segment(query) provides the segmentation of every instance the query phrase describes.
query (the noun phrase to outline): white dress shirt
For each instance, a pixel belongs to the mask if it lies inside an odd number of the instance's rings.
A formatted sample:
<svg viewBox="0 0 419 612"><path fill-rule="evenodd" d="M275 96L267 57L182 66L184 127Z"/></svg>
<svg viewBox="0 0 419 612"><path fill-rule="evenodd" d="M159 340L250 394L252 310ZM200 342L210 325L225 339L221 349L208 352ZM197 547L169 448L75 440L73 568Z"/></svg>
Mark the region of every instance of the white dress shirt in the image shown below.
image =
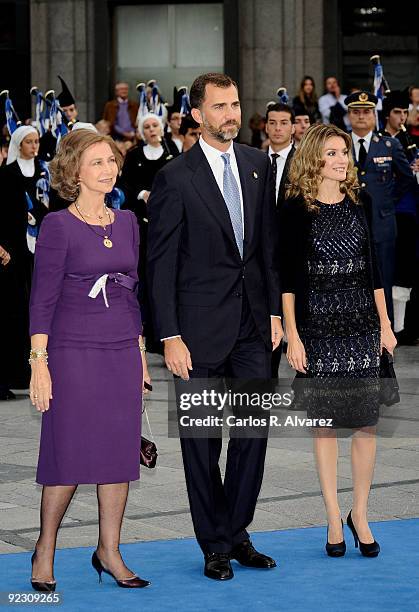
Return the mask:
<svg viewBox="0 0 419 612"><path fill-rule="evenodd" d="M205 155L221 193L223 196L223 180L225 164L222 157L223 152L209 145L201 136L199 140L199 143ZM244 215L243 198L239 172L237 162L234 151L233 141L232 140L229 149L224 152L230 154L230 163L231 169L239 190L240 198L242 220L243 236L244 239Z"/></svg>
<svg viewBox="0 0 419 612"><path fill-rule="evenodd" d="M292 148L292 142L287 147L277 152L273 150L271 146L269 146L268 153L272 164L272 155L277 153L278 157L276 159L277 168L276 179L276 184L275 189L276 195L275 197L277 202L278 197L279 189L284 169L287 158Z"/></svg>
<svg viewBox="0 0 419 612"><path fill-rule="evenodd" d="M362 139L364 140L364 147L368 155L368 153L373 133L371 130L368 134L362 137L357 135L353 132L351 133L352 139L354 146L356 161L359 161L359 155L360 145L359 140Z"/></svg>

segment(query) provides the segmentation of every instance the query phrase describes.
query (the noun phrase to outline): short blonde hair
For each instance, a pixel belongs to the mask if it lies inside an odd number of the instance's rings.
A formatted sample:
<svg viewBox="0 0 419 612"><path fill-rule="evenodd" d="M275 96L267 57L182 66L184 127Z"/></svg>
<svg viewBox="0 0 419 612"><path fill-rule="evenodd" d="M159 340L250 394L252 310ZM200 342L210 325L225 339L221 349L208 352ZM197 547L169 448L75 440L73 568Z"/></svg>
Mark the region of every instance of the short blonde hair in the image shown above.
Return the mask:
<svg viewBox="0 0 419 612"><path fill-rule="evenodd" d="M79 129L71 132L65 135L60 142L57 152L50 164L49 168L51 176L51 185L64 200L72 202L76 200L79 194L79 173L82 154L91 146L103 142L109 145L115 157L119 172L122 168L123 158L112 138L108 136L99 134L87 129Z"/></svg>
<svg viewBox="0 0 419 612"><path fill-rule="evenodd" d="M288 179L286 198L303 197L308 209L312 211L318 211L319 207L315 204L320 184L322 181L321 170L324 165L322 158L325 144L328 139L336 136L343 139L348 150L349 163L346 178L340 182L340 192L345 194L354 202L359 201L356 192L359 187L356 171L352 154L352 140L350 136L339 128L333 125L313 125L305 133L292 159Z"/></svg>

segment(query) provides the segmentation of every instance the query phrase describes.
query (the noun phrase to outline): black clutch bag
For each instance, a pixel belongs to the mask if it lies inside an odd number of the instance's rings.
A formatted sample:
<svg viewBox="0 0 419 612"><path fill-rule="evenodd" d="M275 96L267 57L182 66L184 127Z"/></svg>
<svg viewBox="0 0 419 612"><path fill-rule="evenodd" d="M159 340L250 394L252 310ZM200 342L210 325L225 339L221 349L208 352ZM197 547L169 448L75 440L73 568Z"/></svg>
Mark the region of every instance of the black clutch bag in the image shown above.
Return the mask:
<svg viewBox="0 0 419 612"><path fill-rule="evenodd" d="M140 464L146 467L150 468L154 468L156 464L158 454L156 444L141 435L140 454Z"/></svg>
<svg viewBox="0 0 419 612"><path fill-rule="evenodd" d="M140 464L151 469L156 466L157 458L158 454L156 445L153 439L152 442L143 436L141 436L140 447ZM143 407L143 413L145 414L147 422L151 437L153 437L147 412L144 405Z"/></svg>
<svg viewBox="0 0 419 612"><path fill-rule="evenodd" d="M389 406L393 405L400 402L399 386L394 369L393 362L393 357L384 347L380 360L379 374L380 380L380 403Z"/></svg>

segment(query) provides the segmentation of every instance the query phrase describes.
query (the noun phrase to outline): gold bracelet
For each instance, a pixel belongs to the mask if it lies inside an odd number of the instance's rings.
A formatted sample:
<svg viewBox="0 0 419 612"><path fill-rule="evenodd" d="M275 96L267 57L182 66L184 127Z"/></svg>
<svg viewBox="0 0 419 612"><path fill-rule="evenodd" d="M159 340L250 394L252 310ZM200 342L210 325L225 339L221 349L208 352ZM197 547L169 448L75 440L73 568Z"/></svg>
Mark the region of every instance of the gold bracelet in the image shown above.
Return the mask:
<svg viewBox="0 0 419 612"><path fill-rule="evenodd" d="M146 351L146 346L144 344L140 344L139 342L139 348L141 353L145 353Z"/></svg>
<svg viewBox="0 0 419 612"><path fill-rule="evenodd" d="M29 364L31 364L35 361L39 359L42 360L48 365L48 353L46 349L31 349L29 359Z"/></svg>

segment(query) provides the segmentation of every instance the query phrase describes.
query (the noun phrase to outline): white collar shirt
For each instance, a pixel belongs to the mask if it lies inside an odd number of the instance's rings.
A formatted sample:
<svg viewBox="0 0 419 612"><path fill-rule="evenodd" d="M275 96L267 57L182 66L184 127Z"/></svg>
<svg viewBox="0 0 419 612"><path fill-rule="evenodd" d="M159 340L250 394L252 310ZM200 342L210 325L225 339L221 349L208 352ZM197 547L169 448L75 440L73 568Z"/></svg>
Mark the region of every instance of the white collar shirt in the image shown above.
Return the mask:
<svg viewBox="0 0 419 612"><path fill-rule="evenodd" d="M222 157L223 152L209 145L201 136L199 140L199 143L207 160L222 195L223 195L223 180L225 163ZM244 237L244 211L242 190L237 162L234 150L233 142L232 141L229 148L225 153L230 153L230 164L232 172L238 186L240 197L241 212L243 223L243 239Z"/></svg>
<svg viewBox="0 0 419 612"><path fill-rule="evenodd" d="M367 153L368 153L373 133L371 130L368 134L362 137L357 135L353 132L351 133L352 139L354 146L356 160L359 161L359 155L360 145L359 141L363 138L364 142L364 147Z"/></svg>
<svg viewBox="0 0 419 612"><path fill-rule="evenodd" d="M278 157L276 159L277 170L276 175L275 196L277 201L280 186L284 169L287 158L292 148L292 142L288 146L280 151L276 152L269 145L268 154L272 164L272 155L277 153Z"/></svg>

